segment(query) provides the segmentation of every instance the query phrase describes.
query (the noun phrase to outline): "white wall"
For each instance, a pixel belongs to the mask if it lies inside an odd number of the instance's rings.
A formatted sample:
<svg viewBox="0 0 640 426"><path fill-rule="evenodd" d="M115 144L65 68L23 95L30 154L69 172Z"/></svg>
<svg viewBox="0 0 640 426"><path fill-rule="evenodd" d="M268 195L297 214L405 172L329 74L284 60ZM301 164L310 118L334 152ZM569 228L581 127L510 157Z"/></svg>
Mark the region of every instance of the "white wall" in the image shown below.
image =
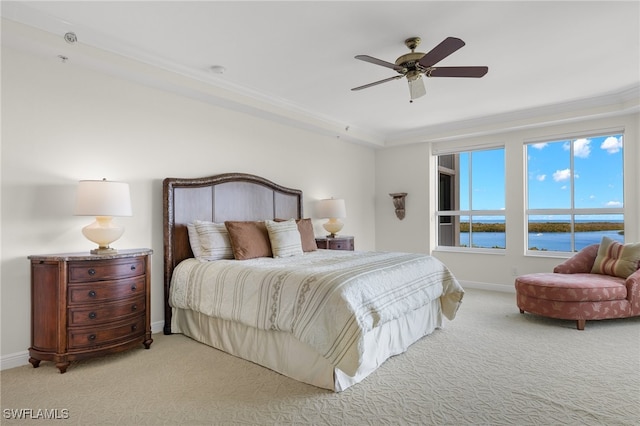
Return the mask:
<svg viewBox="0 0 640 426"><path fill-rule="evenodd" d="M275 123L107 75L77 65L72 61L63 64L53 56L43 56L2 48L2 114L0 288L0 357L22 359L30 341L30 303L29 254L87 252L94 245L82 237L80 229L93 219L72 216L77 180L106 178L130 182L133 201L134 217L117 219L127 227L124 237L113 245L118 248L151 247L154 251L152 275L152 322L163 324L162 254L162 179L166 177L195 177L227 172L245 172L260 175L283 185L304 190L306 216L313 216L313 200L332 196L346 198L348 215L343 233L356 236L356 248L430 253L434 246L434 190L432 144L427 142L375 150L332 138ZM523 253L523 160L522 143L525 139L598 129L625 128L625 188L626 236L629 241L640 241L640 200L638 190L640 155L638 122L640 117L636 114L500 133L495 136L463 138L445 143L466 146L498 141L505 143L507 159L507 191L508 249L501 255L435 252L463 282L498 289L513 289L512 267L520 273L550 270L559 259L525 257ZM391 192L407 192L405 220L396 219ZM324 234L319 221L315 221L317 235Z"/></svg>
<svg viewBox="0 0 640 426"><path fill-rule="evenodd" d="M257 174L282 185L303 190L305 195L304 212L307 217L313 216L313 200L332 196L346 199L348 216L342 234L355 236L356 248L368 250L375 248L374 197L375 154L372 149L270 122L109 76L76 65L71 61L63 64L54 57L41 57L5 48L2 52L2 112L1 317L1 353L5 360L15 354L22 356L30 344L30 280L28 255L67 252L87 252L94 246L81 235L81 230L92 218L72 216L77 180L105 178L130 182L134 217L116 219L126 227L125 235L112 246L119 248L149 247L154 250L152 273L152 323L163 323L163 294L162 179L166 177L195 177L227 172L243 172ZM316 233L322 235L321 221L316 221Z"/></svg>
<svg viewBox="0 0 640 426"><path fill-rule="evenodd" d="M394 250L417 251L428 253L436 248L434 211L437 207L434 169L435 163L430 151L444 144L448 147L470 147L496 143L505 145L506 167L506 199L507 247L503 254L485 254L442 251L431 252L448 265L456 276L467 285L498 290L513 291L514 276L513 269L518 274L549 271L563 258L525 256L524 207L524 141L534 139L591 131L624 129L625 239L630 242L640 241L640 206L639 181L640 147L639 114L635 113L614 117L584 120L560 125L551 125L507 132L488 136L464 138L452 141L433 143L422 143L384 149L376 151L376 248L382 250ZM400 221L395 218L389 192L408 192L405 221Z"/></svg>

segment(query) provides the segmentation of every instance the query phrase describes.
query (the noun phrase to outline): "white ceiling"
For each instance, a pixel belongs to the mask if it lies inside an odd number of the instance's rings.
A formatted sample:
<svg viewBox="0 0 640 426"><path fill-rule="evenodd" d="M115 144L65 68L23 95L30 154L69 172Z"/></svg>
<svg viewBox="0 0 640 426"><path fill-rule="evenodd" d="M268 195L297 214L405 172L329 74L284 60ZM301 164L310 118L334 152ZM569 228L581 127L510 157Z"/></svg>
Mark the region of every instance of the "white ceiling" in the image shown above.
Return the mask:
<svg viewBox="0 0 640 426"><path fill-rule="evenodd" d="M93 62L102 70L190 94L201 99L359 141L381 146L440 137L455 128L486 126L556 113L571 116L567 111L616 104L615 111L637 109L640 83L640 2L586 1L508 1L487 2L431 1L354 1L350 2L306 1L193 1L124 1L16 2L2 1L3 31L3 45L32 49L55 58L57 52L80 62L89 47L109 52ZM427 95L411 103L405 78L355 92L349 89L395 75L393 70L354 59L356 54L365 54L391 62L408 51L403 41L412 35L423 38L418 51L427 52L449 35L463 39L467 45L438 64L442 66L487 65L490 71L482 78L430 78L425 81ZM45 48L28 41L20 33L4 29L12 21L35 27L53 36ZM156 74L136 77L134 67L114 57L131 59L162 69ZM66 31L76 32L79 42L70 46L62 38ZM181 76L180 88L166 78L166 72ZM209 69L216 64L226 67L225 74L215 74Z"/></svg>

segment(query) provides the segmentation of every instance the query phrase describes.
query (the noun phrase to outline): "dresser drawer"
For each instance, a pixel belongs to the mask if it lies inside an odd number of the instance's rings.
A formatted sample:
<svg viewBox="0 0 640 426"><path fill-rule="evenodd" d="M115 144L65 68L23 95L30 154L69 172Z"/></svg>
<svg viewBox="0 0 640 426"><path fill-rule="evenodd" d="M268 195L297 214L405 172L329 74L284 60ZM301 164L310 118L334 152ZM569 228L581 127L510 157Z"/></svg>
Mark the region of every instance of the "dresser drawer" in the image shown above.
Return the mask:
<svg viewBox="0 0 640 426"><path fill-rule="evenodd" d="M68 346L70 350L103 345L120 340L124 340L143 335L145 332L144 326L145 320L144 314L132 319L107 326L103 325L99 327L91 328L68 328Z"/></svg>
<svg viewBox="0 0 640 426"><path fill-rule="evenodd" d="M326 236L328 237L319 237L315 239L318 248L321 249L340 250L353 251L355 248L354 237L350 236L342 236L332 237Z"/></svg>
<svg viewBox="0 0 640 426"><path fill-rule="evenodd" d="M106 281L98 283L88 284L73 284L68 286L68 302L69 306L94 302L102 302L145 295L145 286L146 278L143 276L137 278L115 281Z"/></svg>
<svg viewBox="0 0 640 426"><path fill-rule="evenodd" d="M354 249L353 244L353 240L349 240L339 239L340 240L332 239L328 239L328 249L335 250L352 250Z"/></svg>
<svg viewBox="0 0 640 426"><path fill-rule="evenodd" d="M95 324L100 324L106 322L113 322L121 320L131 316L137 316L145 311L145 298L141 296L133 299L129 299L117 303L103 304L96 306L84 306L69 309L68 316L68 326L87 326Z"/></svg>
<svg viewBox="0 0 640 426"><path fill-rule="evenodd" d="M142 257L134 257L136 258L115 259L91 261L73 262L69 262L68 271L70 283L79 282L87 282L111 280L134 277L145 274L145 259Z"/></svg>

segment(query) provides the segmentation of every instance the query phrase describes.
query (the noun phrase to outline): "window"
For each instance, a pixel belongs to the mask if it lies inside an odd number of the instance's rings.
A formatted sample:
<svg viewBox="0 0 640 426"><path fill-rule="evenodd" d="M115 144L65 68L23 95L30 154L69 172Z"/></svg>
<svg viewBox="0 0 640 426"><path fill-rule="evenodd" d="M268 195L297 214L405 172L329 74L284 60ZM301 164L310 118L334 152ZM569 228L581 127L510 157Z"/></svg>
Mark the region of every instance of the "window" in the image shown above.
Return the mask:
<svg viewBox="0 0 640 426"><path fill-rule="evenodd" d="M594 243L599 243L604 235L624 243L623 186L623 134L608 134L603 135L530 143L526 144L527 172L527 247L529 251L574 252Z"/></svg>
<svg viewBox="0 0 640 426"><path fill-rule="evenodd" d="M505 216L505 165L504 148L487 149L443 154L437 156L438 172L438 240L438 247L458 247L488 249L506 249Z"/></svg>

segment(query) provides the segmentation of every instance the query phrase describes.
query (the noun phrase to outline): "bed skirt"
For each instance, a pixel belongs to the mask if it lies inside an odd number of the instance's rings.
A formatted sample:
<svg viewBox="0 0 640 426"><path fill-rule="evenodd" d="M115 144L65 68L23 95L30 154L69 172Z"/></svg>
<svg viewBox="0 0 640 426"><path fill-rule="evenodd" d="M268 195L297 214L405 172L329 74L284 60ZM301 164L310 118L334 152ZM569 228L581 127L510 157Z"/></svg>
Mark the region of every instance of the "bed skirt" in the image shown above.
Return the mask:
<svg viewBox="0 0 640 426"><path fill-rule="evenodd" d="M195 340L246 360L253 362L296 380L333 391L340 392L361 381L374 371L388 358L406 351L409 346L421 338L442 327L442 314L440 300L435 298L431 303L404 316L386 323L368 332L364 337L364 355L362 363L354 376L349 376L333 366L310 346L297 340L290 333L257 329L242 324L211 317L194 311L173 308L172 322L171 326L174 333L181 333Z"/></svg>

